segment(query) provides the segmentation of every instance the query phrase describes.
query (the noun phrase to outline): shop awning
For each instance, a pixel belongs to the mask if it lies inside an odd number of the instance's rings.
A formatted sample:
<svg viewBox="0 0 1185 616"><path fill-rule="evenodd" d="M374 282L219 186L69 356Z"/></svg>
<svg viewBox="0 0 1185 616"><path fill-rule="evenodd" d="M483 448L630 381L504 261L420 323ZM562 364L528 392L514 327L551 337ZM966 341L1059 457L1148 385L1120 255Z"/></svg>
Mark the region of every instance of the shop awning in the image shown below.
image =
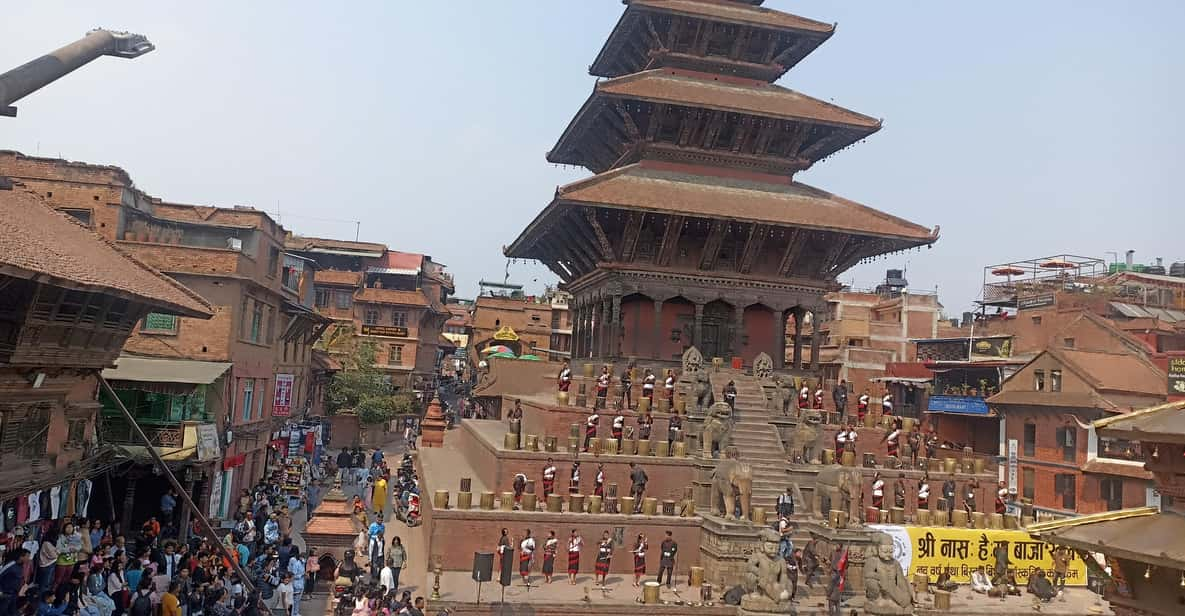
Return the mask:
<svg viewBox="0 0 1185 616"><path fill-rule="evenodd" d="M232 365L231 363L165 359L127 356L121 356L117 358L115 367L103 370L102 375L105 379L110 380L157 383L178 383L198 385L207 385L212 383L224 374Z"/></svg>
<svg viewBox="0 0 1185 616"><path fill-rule="evenodd" d="M969 396L957 396L935 395L928 398L927 413L943 413L978 416L990 416L990 410L985 400L981 397Z"/></svg>
<svg viewBox="0 0 1185 616"><path fill-rule="evenodd" d="M931 382L933 378L911 377L883 376L885 377L875 377L868 380L874 382L909 384L919 385L923 384L927 384Z"/></svg>

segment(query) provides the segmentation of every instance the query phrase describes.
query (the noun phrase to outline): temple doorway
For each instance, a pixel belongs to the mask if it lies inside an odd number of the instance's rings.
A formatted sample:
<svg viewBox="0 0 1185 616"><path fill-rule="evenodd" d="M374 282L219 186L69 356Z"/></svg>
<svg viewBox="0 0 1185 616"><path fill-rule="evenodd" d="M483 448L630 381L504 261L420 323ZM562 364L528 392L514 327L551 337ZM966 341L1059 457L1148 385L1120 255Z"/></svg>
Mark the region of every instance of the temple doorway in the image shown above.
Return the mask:
<svg viewBox="0 0 1185 616"><path fill-rule="evenodd" d="M703 314L702 327L702 342L699 346L702 354L707 359L718 357L727 359L731 357L732 323L734 312L732 306L720 300L716 300L705 305Z"/></svg>

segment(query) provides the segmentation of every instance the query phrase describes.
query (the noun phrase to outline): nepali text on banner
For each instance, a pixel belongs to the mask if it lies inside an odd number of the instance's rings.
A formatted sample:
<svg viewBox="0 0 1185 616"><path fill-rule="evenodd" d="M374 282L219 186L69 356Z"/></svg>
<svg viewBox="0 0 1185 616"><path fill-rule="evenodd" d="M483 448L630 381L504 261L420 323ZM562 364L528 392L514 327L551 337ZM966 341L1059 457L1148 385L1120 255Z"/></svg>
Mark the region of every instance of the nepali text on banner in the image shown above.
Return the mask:
<svg viewBox="0 0 1185 616"><path fill-rule="evenodd" d="M1014 530L974 529L886 525L870 525L893 538L895 558L908 576L917 573L926 574L933 583L943 571L950 573L952 581L963 584L970 583L971 573L981 565L991 576L996 562L995 550L1006 543L1009 570L1015 574L1016 582L1022 586L1027 584L1029 576L1039 570L1044 570L1050 578L1053 574L1053 545L1032 537L1027 532ZM1070 558L1065 579L1067 585L1082 586L1087 584L1086 566L1073 550L1066 550Z"/></svg>

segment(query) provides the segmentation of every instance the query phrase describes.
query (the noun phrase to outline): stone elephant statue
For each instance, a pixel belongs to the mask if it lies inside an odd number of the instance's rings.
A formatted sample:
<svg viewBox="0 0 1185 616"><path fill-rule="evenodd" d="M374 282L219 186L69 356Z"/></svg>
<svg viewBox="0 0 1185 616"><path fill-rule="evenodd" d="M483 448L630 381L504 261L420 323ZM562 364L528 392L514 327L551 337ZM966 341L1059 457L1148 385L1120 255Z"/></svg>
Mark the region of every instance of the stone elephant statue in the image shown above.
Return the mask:
<svg viewBox="0 0 1185 616"><path fill-rule="evenodd" d="M736 493L739 493L741 513L741 519L750 520L751 491L752 487L752 467L730 456L720 461L717 465L712 475L712 495L711 508L714 513L720 513L719 507L721 503L723 507L722 515L726 518L733 518L736 510Z"/></svg>
<svg viewBox="0 0 1185 616"><path fill-rule="evenodd" d="M702 428L700 437L703 456L707 458L713 457L713 451L725 451L729 445L732 426L731 417L731 408L725 403L717 403L712 405L710 414L706 419Z"/></svg>

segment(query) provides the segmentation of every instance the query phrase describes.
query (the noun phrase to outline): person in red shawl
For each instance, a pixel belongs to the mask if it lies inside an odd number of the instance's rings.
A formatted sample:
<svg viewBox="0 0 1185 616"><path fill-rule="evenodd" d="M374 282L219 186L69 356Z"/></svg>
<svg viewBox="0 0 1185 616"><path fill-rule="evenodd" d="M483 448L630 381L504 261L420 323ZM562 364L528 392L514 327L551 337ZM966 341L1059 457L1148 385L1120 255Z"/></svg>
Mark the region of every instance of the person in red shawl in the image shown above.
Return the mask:
<svg viewBox="0 0 1185 616"><path fill-rule="evenodd" d="M558 388L560 392L568 392L572 379L572 373L568 362L564 361L557 379Z"/></svg>
<svg viewBox="0 0 1185 616"><path fill-rule="evenodd" d="M524 585L529 586L529 578L531 565L536 546L535 541L531 534L531 530L527 529L523 540L520 545L520 574L523 579Z"/></svg>
<svg viewBox="0 0 1185 616"><path fill-rule="evenodd" d="M542 571L546 583L551 584L554 570L554 564L558 549L558 542L555 531L551 530L543 548L543 558Z"/></svg>
<svg viewBox="0 0 1185 616"><path fill-rule="evenodd" d="M1006 501L1008 494L1008 490L1004 481L999 481L995 504L995 512L1002 515L1006 513Z"/></svg>
<svg viewBox="0 0 1185 616"><path fill-rule="evenodd" d="M594 495L597 496L604 497L604 480L605 480L603 464L598 464L597 471L594 478Z"/></svg>
<svg viewBox="0 0 1185 616"><path fill-rule="evenodd" d="M569 582L572 586L576 584L576 576L578 572L583 541L577 530L573 528L568 543L568 562L567 571L569 578Z"/></svg>
<svg viewBox="0 0 1185 616"><path fill-rule="evenodd" d="M552 458L548 457L546 465L542 473L542 486L544 499L555 491L555 482L557 470Z"/></svg>
<svg viewBox="0 0 1185 616"><path fill-rule="evenodd" d="M598 550L595 567L595 583L602 587L607 586L607 576L610 568L613 549L612 542L609 531L604 531Z"/></svg>
<svg viewBox="0 0 1185 616"><path fill-rule="evenodd" d="M645 535L640 533L637 537L636 545L633 550L634 562L634 575L635 579L634 584L635 587L640 587L642 578L646 572L646 553L648 545Z"/></svg>
<svg viewBox="0 0 1185 616"><path fill-rule="evenodd" d="M594 410L592 414L587 418L586 423L585 436L583 448L585 452L589 451L591 439L596 437L599 420L599 414Z"/></svg>

